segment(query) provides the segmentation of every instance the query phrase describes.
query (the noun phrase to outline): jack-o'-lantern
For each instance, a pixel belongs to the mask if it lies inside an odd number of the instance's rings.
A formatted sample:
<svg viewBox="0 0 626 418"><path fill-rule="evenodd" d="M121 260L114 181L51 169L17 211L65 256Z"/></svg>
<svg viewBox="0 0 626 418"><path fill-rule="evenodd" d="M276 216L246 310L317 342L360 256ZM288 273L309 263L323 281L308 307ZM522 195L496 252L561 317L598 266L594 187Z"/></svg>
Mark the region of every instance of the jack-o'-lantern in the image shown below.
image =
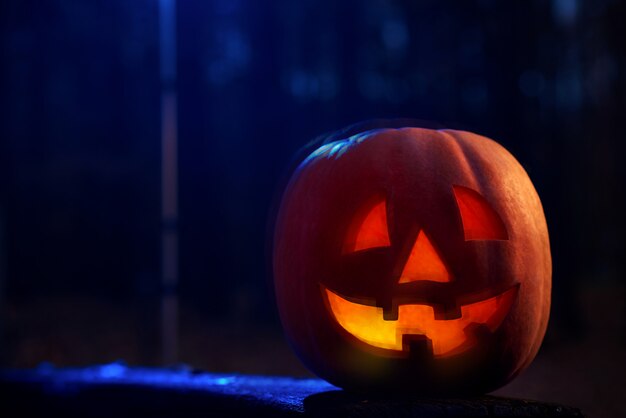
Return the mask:
<svg viewBox="0 0 626 418"><path fill-rule="evenodd" d="M547 228L540 200L526 172L511 154L494 141L468 132L412 128L371 130L321 146L299 165L285 190L277 217L273 257L276 297L285 333L298 355L311 370L332 383L346 389L450 395L488 392L508 382L530 363L539 349L548 321L551 285L551 261Z"/></svg>

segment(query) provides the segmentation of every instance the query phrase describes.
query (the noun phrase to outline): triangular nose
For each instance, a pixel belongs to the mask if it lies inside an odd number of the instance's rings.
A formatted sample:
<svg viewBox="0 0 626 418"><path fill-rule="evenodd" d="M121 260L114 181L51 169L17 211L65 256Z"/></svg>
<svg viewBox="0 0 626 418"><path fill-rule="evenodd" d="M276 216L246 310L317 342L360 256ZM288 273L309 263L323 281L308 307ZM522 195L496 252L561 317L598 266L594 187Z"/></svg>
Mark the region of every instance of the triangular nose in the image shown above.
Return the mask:
<svg viewBox="0 0 626 418"><path fill-rule="evenodd" d="M424 231L420 231L411 251L410 255L404 267L398 283L406 283L414 281L423 280L442 282L450 282L450 276L448 271L440 257L428 238Z"/></svg>

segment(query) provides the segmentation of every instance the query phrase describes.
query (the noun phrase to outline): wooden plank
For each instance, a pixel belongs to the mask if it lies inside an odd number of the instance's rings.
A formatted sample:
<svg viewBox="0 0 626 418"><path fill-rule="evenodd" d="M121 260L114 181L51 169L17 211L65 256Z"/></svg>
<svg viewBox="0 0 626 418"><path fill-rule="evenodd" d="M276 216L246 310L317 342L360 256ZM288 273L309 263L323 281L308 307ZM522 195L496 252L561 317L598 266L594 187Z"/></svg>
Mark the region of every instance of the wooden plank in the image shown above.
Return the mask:
<svg viewBox="0 0 626 418"><path fill-rule="evenodd" d="M293 416L328 417L425 417L449 416L460 417L472 416L501 417L524 416L565 417L584 417L583 413L575 408L550 403L490 396L462 399L394 398L347 393L319 379L301 379L281 377L207 373L186 369L129 368L122 364L114 363L106 365L74 369L57 369L45 366L30 370L5 370L0 373L0 391L4 400L0 404L0 415L5 416L7 411L19 411L21 415L98 417L111 416L121 417L130 416L263 416L286 417Z"/></svg>

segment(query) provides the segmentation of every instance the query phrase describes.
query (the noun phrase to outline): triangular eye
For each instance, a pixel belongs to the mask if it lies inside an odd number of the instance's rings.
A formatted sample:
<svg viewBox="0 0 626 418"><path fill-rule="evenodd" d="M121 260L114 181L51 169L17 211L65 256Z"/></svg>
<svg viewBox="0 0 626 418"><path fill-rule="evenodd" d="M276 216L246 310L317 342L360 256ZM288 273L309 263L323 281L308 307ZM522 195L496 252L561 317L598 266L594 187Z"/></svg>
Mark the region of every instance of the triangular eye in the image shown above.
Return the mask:
<svg viewBox="0 0 626 418"><path fill-rule="evenodd" d="M383 200L376 203L363 215L357 214L349 231L343 246L343 253L349 253L376 247L385 247L390 246L386 212L386 202Z"/></svg>
<svg viewBox="0 0 626 418"><path fill-rule="evenodd" d="M453 186L453 189L460 213L464 230L465 240L508 240L508 234L504 223L498 214L484 198L477 192L471 189L460 186Z"/></svg>

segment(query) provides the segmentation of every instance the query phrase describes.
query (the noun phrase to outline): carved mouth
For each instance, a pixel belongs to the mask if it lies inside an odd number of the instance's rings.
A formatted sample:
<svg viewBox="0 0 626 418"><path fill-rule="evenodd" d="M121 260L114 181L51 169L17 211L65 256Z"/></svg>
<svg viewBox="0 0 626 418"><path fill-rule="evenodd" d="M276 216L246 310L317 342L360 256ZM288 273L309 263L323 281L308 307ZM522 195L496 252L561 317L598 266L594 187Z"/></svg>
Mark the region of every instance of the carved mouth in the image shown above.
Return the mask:
<svg viewBox="0 0 626 418"><path fill-rule="evenodd" d="M322 286L322 291L326 296L330 310L336 321L342 328L362 342L375 347L399 352L408 351L407 342L417 339L427 339L435 358L449 357L463 352L473 347L477 341L474 331L478 327L485 327L493 334L506 317L517 294L518 286L513 287L494 297L461 306L461 317L454 319L436 319L433 306L417 304L408 304L398 306L398 320L387 320L383 318L383 309L375 306L363 305L348 300Z"/></svg>

